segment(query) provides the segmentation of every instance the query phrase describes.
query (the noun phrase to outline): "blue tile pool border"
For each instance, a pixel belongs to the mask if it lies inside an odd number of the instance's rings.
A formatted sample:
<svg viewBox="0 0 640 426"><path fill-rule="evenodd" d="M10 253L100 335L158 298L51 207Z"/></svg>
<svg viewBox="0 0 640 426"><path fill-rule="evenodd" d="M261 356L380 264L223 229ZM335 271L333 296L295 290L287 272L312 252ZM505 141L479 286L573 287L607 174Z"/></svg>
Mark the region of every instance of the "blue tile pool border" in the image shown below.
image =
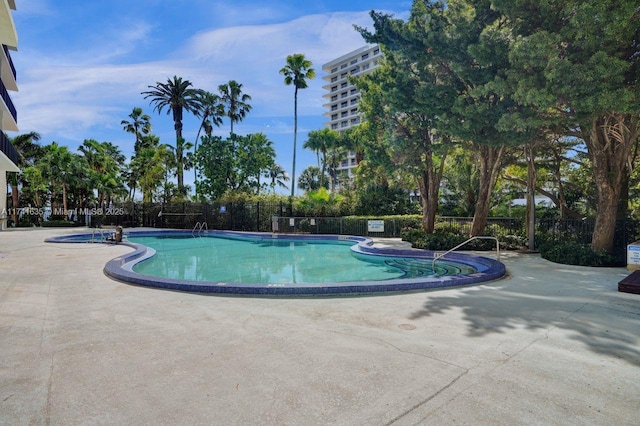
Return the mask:
<svg viewBox="0 0 640 426"><path fill-rule="evenodd" d="M500 262L490 258L463 253L448 253L445 259L451 260L472 266L477 272L471 274L437 277L401 278L388 280L359 282L275 284L257 284L205 282L164 278L135 273L131 270L134 264L153 255L153 250L141 244L124 241L116 244L131 247L133 251L108 261L104 268L104 273L113 279L127 283L140 286L187 292L238 295L251 295L326 296L366 294L415 291L471 285L496 280L506 276L506 267ZM386 248L375 247L372 240L364 237L337 235L295 234L275 234L212 230L200 234L203 238L209 235L238 239L258 239L271 240L278 239L311 241L315 240L342 241L353 241L352 250L366 255L408 258L433 258L434 252L426 250ZM127 230L126 235L133 236L193 236L192 232L187 230ZM92 233L83 233L46 238L45 242L56 243L91 243Z"/></svg>

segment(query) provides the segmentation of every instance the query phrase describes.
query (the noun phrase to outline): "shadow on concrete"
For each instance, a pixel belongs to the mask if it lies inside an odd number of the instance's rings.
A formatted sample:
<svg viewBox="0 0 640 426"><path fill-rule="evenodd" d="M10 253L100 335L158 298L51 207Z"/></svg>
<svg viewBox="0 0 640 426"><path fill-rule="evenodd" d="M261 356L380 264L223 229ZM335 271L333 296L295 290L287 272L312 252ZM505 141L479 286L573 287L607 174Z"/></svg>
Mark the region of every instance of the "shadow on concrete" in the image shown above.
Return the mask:
<svg viewBox="0 0 640 426"><path fill-rule="evenodd" d="M640 296L617 292L617 282L628 274L623 268L588 268L555 264L541 259L535 255L512 255L503 260L510 276L503 280L480 286L466 288L453 294L439 294L432 291L422 307L411 315L411 319L434 316L453 309L462 311L464 320L468 323L466 335L470 337L480 337L494 333L503 333L514 329L543 330L550 334L555 328L571 332L571 338L582 343L590 350L599 354L621 359L635 366L640 366Z"/></svg>

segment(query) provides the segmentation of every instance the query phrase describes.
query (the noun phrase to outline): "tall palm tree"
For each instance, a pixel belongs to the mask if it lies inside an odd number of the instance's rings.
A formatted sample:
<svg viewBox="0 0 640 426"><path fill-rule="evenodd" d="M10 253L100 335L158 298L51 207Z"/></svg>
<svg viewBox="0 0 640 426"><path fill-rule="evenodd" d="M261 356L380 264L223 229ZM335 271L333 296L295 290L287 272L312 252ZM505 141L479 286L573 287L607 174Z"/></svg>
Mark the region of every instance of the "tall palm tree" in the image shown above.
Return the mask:
<svg viewBox="0 0 640 426"><path fill-rule="evenodd" d="M154 110L160 114L166 106L168 107L167 114L172 113L176 138L176 148L182 138L182 129L183 109L194 114L201 108L200 104L201 100L199 95L200 91L191 87L192 83L188 80L184 80L180 77L174 76L173 79L168 79L166 83L156 82L156 86L148 86L151 90L142 93L145 99L150 98L150 104L155 104ZM177 172L178 188L179 192L184 195L183 175L183 170L179 168Z"/></svg>
<svg viewBox="0 0 640 426"><path fill-rule="evenodd" d="M281 165L274 163L267 172L267 176L271 181L270 185L274 193L276 186L288 189L286 182L289 181L289 177L287 176L286 172Z"/></svg>
<svg viewBox="0 0 640 426"><path fill-rule="evenodd" d="M252 107L248 102L252 100L251 96L242 93L242 87L243 85L234 80L230 80L228 83L219 85L218 89L221 95L220 97L221 101L225 108L225 115L230 118L231 126L231 134L234 133L233 128L234 122L240 122L246 117L247 113L251 111Z"/></svg>
<svg viewBox="0 0 640 426"><path fill-rule="evenodd" d="M298 90L303 89L308 87L307 79L314 79L316 74L312 67L311 61L307 60L303 54L293 54L286 57L286 65L280 70L280 74L285 76L284 81L285 85L294 85L294 130L293 153L292 178L292 182L295 182L296 149L297 133L297 106ZM295 191L295 185L291 185L291 198L293 198Z"/></svg>
<svg viewBox="0 0 640 426"><path fill-rule="evenodd" d="M225 114L225 109L220 96L204 90L199 91L200 101L200 108L197 112L196 115L201 118L201 123L197 133L194 145L194 154L196 152L201 131L204 130L207 136L211 136L213 130L213 126L219 127L222 123L222 118ZM197 186L198 179L196 166L194 169L194 182Z"/></svg>
<svg viewBox="0 0 640 426"><path fill-rule="evenodd" d="M128 133L134 134L135 138L134 152L139 152L141 141L143 136L150 134L151 130L150 115L144 114L142 108L134 107L131 114L128 114L132 121L122 120L121 123L123 129Z"/></svg>
<svg viewBox="0 0 640 426"><path fill-rule="evenodd" d="M30 132L28 133L19 135L11 139L11 143L15 148L18 154L18 167L22 169L33 165L35 159L38 155L41 147L34 142L39 141L41 137L39 133L35 132ZM19 183L19 173L12 173L11 181L12 203L13 208L12 213L12 219L15 227L17 225L19 202L19 191L18 187Z"/></svg>

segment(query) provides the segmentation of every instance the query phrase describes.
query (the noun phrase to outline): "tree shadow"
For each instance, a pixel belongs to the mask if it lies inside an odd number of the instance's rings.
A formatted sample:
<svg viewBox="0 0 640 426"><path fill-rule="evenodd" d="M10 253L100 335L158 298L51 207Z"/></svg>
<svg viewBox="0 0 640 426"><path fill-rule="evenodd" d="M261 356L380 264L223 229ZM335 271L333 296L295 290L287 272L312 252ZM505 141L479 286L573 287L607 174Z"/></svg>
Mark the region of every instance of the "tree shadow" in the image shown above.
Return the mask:
<svg viewBox="0 0 640 426"><path fill-rule="evenodd" d="M535 255L508 254L504 260L509 276L503 280L474 287L468 287L454 293L432 292L422 307L411 315L411 319L434 316L453 310L460 310L467 325L467 337L481 337L523 328L534 331L561 329L571 332L571 339L581 342L594 353L622 359L635 366L640 365L640 296L617 292L617 284L628 272L622 268L592 268L561 265L546 261Z"/></svg>

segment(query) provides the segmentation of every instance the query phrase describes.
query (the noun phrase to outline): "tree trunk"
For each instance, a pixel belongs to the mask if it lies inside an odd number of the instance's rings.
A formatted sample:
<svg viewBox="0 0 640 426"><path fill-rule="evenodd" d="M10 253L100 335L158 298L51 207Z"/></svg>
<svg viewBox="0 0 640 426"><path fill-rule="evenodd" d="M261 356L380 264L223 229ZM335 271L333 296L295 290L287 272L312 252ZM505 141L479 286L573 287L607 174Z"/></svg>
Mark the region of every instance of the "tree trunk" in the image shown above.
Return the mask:
<svg viewBox="0 0 640 426"><path fill-rule="evenodd" d="M527 172L527 210L526 219L527 225L526 234L528 241L528 247L531 251L535 249L535 193L537 174L535 166L535 152L532 144L528 144L525 149L527 154L528 165Z"/></svg>
<svg viewBox="0 0 640 426"><path fill-rule="evenodd" d="M17 178L17 173L14 173L14 176L11 177L13 181L11 186L12 196L12 216L13 226L16 227L18 226L18 216L19 198Z"/></svg>
<svg viewBox="0 0 640 426"><path fill-rule="evenodd" d="M640 135L640 117L613 113L609 113L594 120L583 129L583 138L587 146L592 165L596 186L597 197L596 220L591 245L594 252L603 250L611 253L614 248L615 225L620 202L621 190L627 171L626 165L633 147Z"/></svg>
<svg viewBox="0 0 640 426"><path fill-rule="evenodd" d="M421 195L421 201L423 213L422 218L422 225L427 234L432 234L435 230L435 219L437 214L439 202L439 191L443 173L446 154L443 155L440 164L436 169L433 159L433 155L430 148L431 141L429 140L423 158L423 162L424 166L419 183ZM427 136L431 139L431 135Z"/></svg>
<svg viewBox="0 0 640 426"><path fill-rule="evenodd" d="M490 208L491 197L500 169L503 155L505 150L504 146L497 147L486 145L477 145L477 157L479 164L479 186L478 195L475 212L471 228L470 236L476 236L483 235Z"/></svg>
<svg viewBox="0 0 640 426"><path fill-rule="evenodd" d="M66 184L63 183L62 188L63 206L64 215L68 214L67 213L67 197Z"/></svg>
<svg viewBox="0 0 640 426"><path fill-rule="evenodd" d="M295 179L296 154L297 132L298 119L297 116L297 98L298 88L299 87L295 86L294 93L294 133L293 146L292 169L292 176L291 181L292 185L291 190L291 202L293 202L293 198L295 194L295 188L296 184Z"/></svg>
<svg viewBox="0 0 640 426"><path fill-rule="evenodd" d="M173 109L174 127L176 134L176 155L178 150L181 143L182 135L182 130L183 126L182 121L182 107ZM178 160L176 175L177 175L177 180L178 192L183 195L183 170L182 166Z"/></svg>

